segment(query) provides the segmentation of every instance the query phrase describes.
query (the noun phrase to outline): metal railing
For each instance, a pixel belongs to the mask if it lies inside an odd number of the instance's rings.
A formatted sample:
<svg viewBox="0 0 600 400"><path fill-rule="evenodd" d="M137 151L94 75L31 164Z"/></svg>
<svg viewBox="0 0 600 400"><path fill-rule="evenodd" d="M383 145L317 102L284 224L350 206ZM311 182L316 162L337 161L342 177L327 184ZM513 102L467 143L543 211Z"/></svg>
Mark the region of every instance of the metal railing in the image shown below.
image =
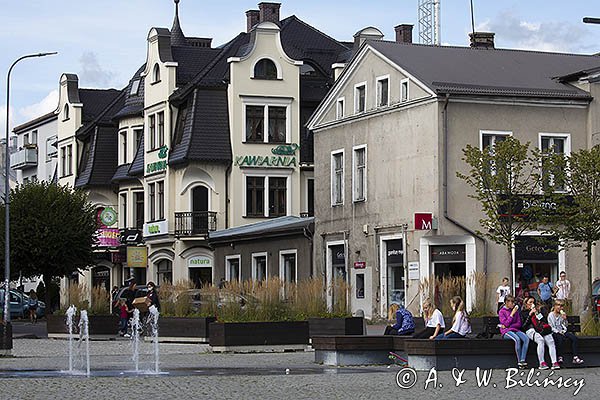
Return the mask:
<svg viewBox="0 0 600 400"><path fill-rule="evenodd" d="M217 227L217 213L210 211L205 211L201 212L175 212L175 236L207 236L209 231L215 231Z"/></svg>

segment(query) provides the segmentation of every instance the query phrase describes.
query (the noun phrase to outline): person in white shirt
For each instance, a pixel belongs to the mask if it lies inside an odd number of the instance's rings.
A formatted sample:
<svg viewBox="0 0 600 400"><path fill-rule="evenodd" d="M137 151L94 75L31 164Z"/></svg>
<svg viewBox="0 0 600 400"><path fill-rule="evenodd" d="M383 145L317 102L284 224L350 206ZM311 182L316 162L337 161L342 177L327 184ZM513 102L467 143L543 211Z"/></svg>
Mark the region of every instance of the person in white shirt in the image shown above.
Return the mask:
<svg viewBox="0 0 600 400"><path fill-rule="evenodd" d="M510 294L509 279L505 276L502 281L502 284L498 287L496 291L497 307L497 313L503 307L505 299L506 296Z"/></svg>
<svg viewBox="0 0 600 400"><path fill-rule="evenodd" d="M455 313L453 319L453 324L451 328L447 331L438 335L435 340L463 338L467 335L465 334L471 333L471 327L467 312L465 310L465 305L463 300L460 296L455 296L450 300L450 304Z"/></svg>
<svg viewBox="0 0 600 400"><path fill-rule="evenodd" d="M560 277L559 279L556 283L555 287L557 290L556 295L556 299L559 300L568 300L570 296L570 292L571 286L570 282L566 278L566 273L567 272L563 271L560 273Z"/></svg>
<svg viewBox="0 0 600 400"><path fill-rule="evenodd" d="M436 338L439 334L445 327L444 319L442 313L437 309L436 309L431 300L427 299L423 302L423 315L426 328L414 334L412 338L421 339L428 339L432 340Z"/></svg>

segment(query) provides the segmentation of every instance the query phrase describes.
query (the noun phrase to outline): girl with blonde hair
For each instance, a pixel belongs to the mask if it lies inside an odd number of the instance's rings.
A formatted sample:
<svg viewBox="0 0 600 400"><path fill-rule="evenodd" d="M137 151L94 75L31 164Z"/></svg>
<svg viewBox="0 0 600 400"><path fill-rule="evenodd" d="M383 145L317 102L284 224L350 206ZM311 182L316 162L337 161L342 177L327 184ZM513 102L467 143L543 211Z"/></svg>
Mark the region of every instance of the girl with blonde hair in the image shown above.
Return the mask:
<svg viewBox="0 0 600 400"><path fill-rule="evenodd" d="M455 312L452 323L453 323L452 327L447 331L438 335L435 339L438 340L448 339L463 338L469 333L471 333L471 327L467 312L465 310L465 305L463 299L458 296L454 296L450 301L451 308Z"/></svg>
<svg viewBox="0 0 600 400"><path fill-rule="evenodd" d="M444 319L442 313L438 310L430 299L426 299L423 303L423 316L425 324L425 328L421 331L414 334L412 338L421 339L428 339L432 340L436 338L439 334L445 327Z"/></svg>

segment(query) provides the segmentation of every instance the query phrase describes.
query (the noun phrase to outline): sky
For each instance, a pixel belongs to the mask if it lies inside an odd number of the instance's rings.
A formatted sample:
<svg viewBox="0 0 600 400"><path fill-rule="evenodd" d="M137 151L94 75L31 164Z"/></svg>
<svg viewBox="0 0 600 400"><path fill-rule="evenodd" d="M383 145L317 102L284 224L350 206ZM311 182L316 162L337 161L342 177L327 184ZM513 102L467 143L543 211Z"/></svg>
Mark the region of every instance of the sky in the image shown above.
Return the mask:
<svg viewBox="0 0 600 400"><path fill-rule="evenodd" d="M25 54L58 51L58 55L21 61L13 70L11 77L10 128L54 110L57 106L60 75L65 72L78 74L80 87L91 88L122 88L145 61L147 35L151 27L172 27L174 12L174 0L0 0L0 128L4 138L6 114L6 74L13 61ZM586 16L600 17L600 3L594 0L473 0L476 30L496 32L495 47L592 54L600 52L600 25L584 24L581 19ZM414 24L413 41L418 41L417 0L281 0L281 18L294 15L338 40L351 41L354 33L367 26L375 26L383 32L387 40L395 40L393 27L402 23ZM246 28L245 10L256 9L260 0L180 0L180 22L186 36L213 37L213 45L223 44ZM441 40L444 45L468 46L468 34L471 30L470 0L441 0Z"/></svg>

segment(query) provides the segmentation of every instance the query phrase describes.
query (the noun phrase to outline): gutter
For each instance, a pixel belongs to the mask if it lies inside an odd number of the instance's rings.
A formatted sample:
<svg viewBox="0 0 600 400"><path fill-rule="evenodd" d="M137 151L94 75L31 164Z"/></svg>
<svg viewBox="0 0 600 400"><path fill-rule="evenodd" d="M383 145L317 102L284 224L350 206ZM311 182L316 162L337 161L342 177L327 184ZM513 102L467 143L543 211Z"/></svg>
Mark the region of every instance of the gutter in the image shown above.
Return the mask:
<svg viewBox="0 0 600 400"><path fill-rule="evenodd" d="M443 139L444 151L443 174L443 199L444 205L443 209L444 217L449 221L455 225L483 242L484 246L484 274L487 274L488 264L488 243L486 239L462 224L450 216L448 212L448 134L448 113L447 109L450 95L446 93L443 110Z"/></svg>

